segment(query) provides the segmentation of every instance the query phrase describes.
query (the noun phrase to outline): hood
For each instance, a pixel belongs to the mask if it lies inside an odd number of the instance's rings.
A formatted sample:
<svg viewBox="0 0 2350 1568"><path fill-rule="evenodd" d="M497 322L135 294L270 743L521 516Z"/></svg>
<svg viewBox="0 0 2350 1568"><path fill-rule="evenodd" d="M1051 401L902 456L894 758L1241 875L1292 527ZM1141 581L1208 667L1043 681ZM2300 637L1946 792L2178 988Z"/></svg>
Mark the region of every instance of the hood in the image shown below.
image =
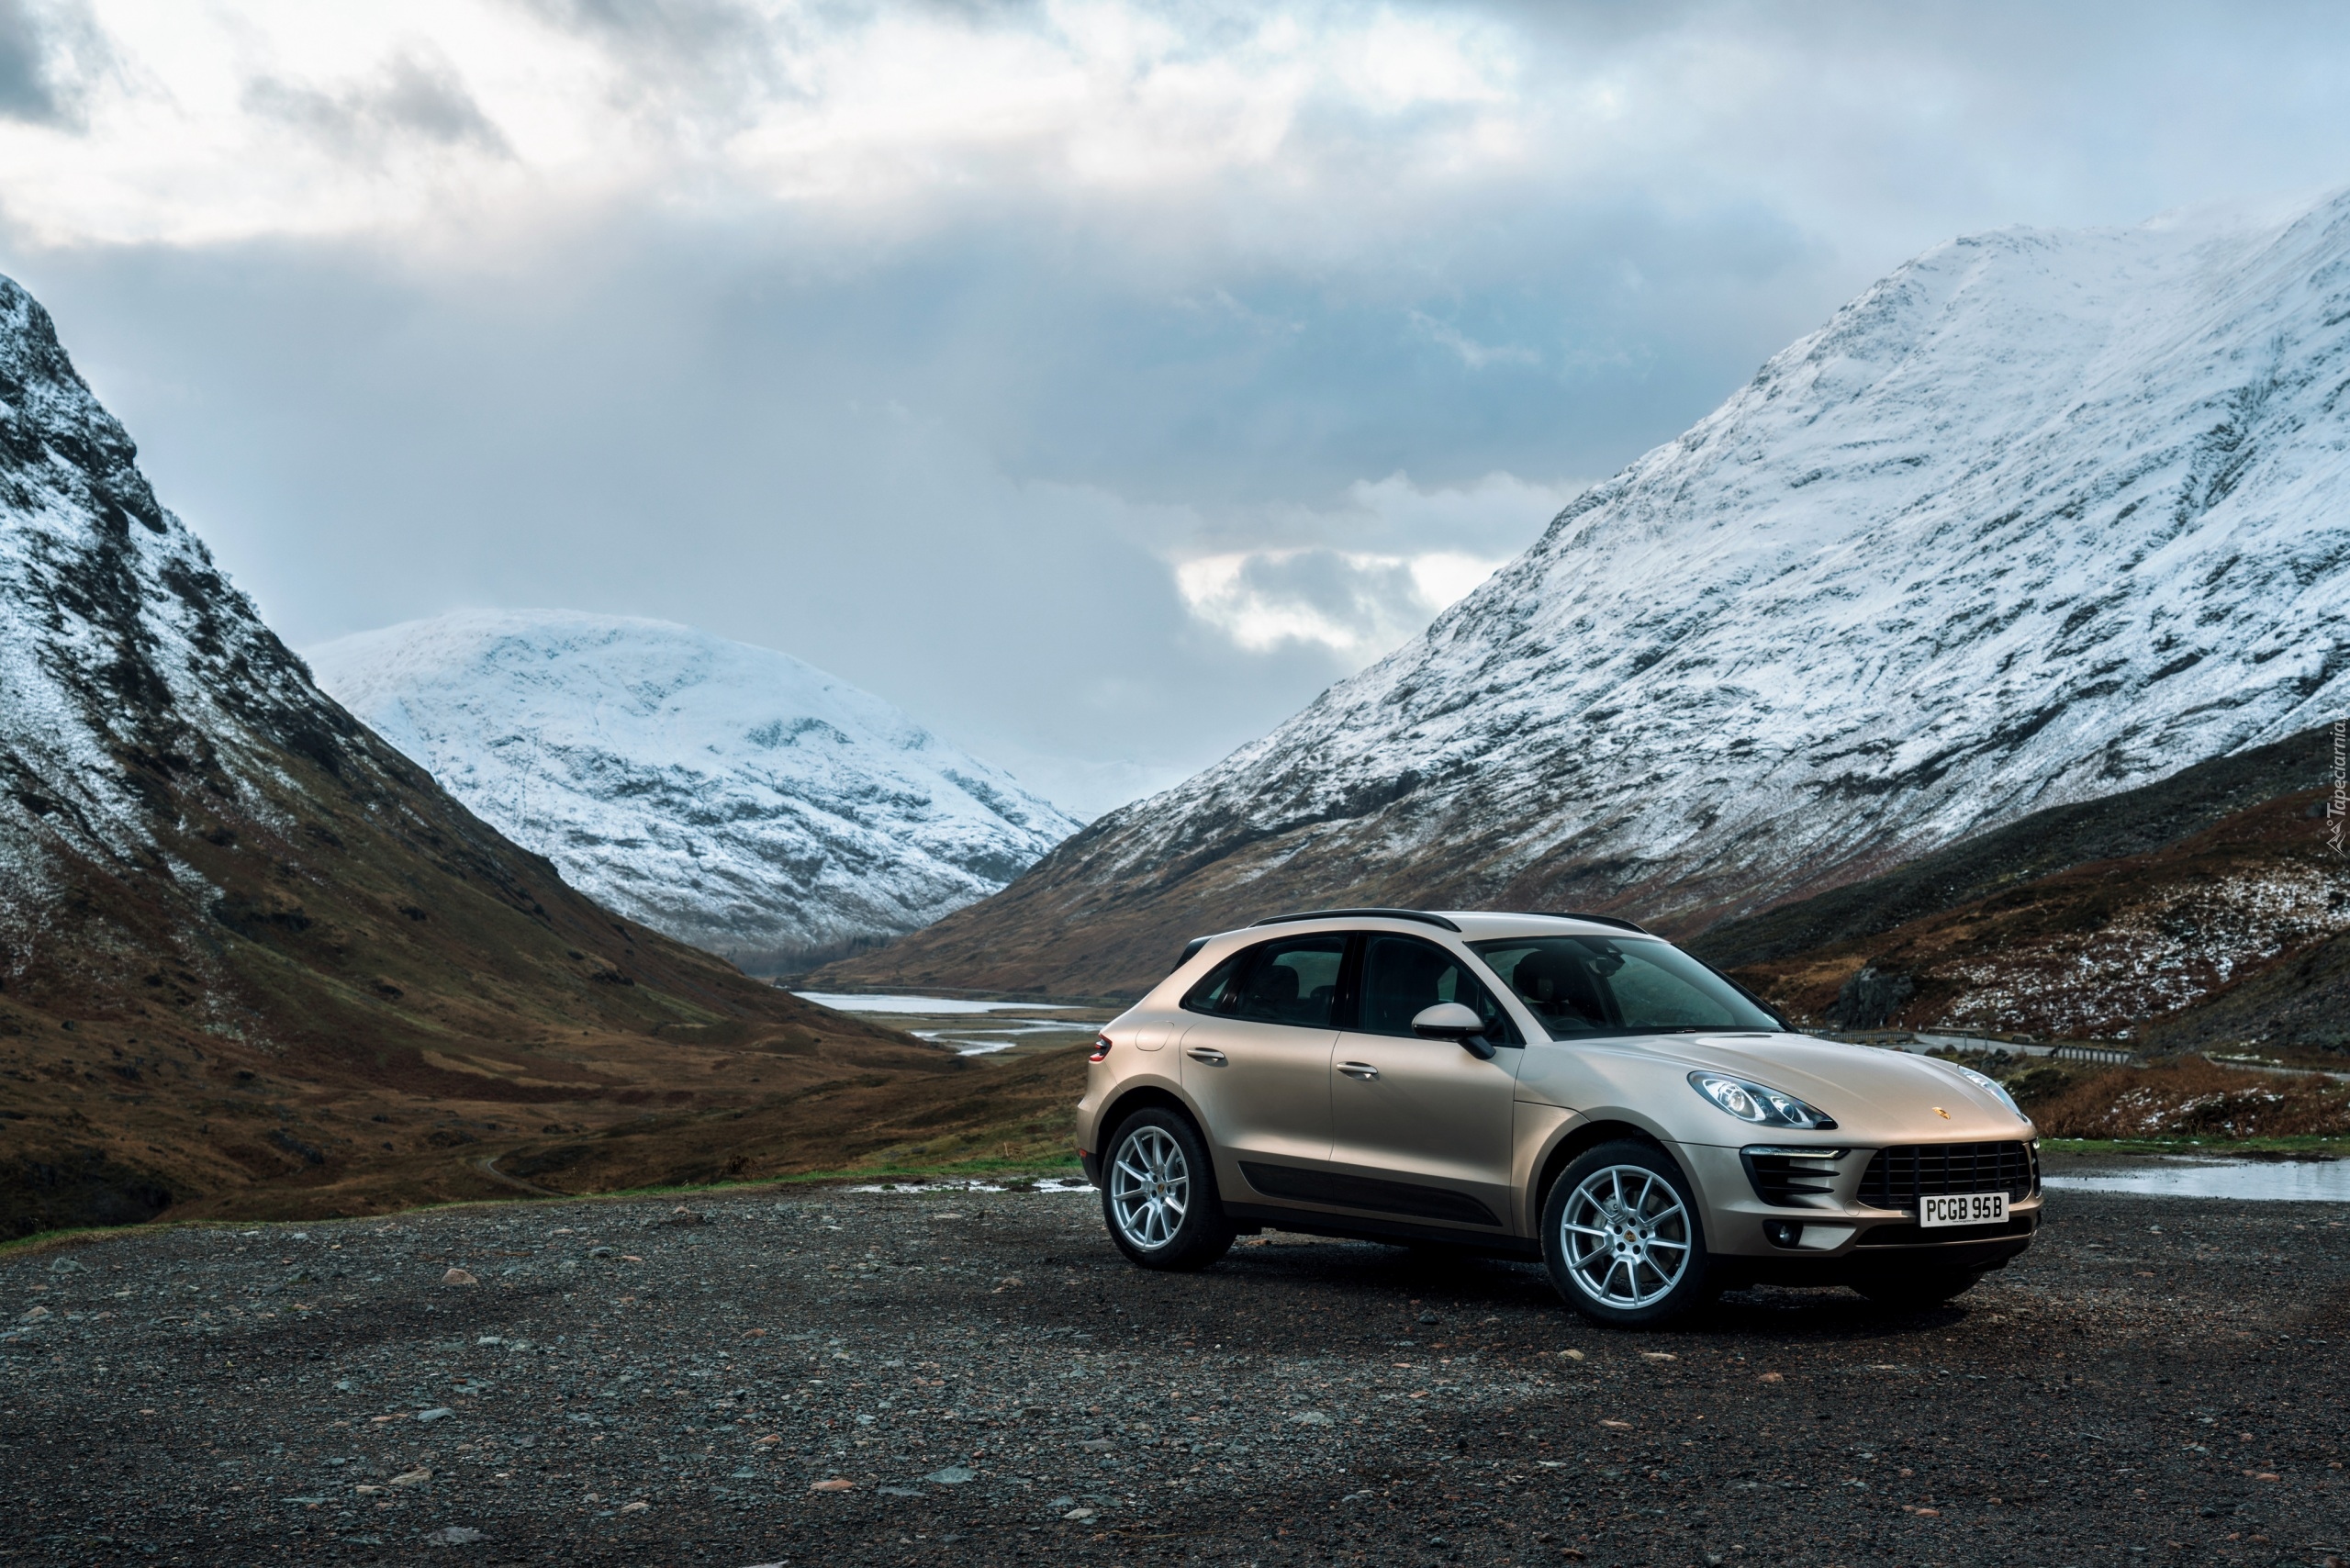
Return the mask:
<svg viewBox="0 0 2350 1568"><path fill-rule="evenodd" d="M1838 1121L1840 1129L1867 1139L2000 1140L2031 1136L2031 1127L1993 1095L1971 1082L1948 1064L1910 1053L1792 1035L1726 1034L1722 1035L1651 1036L1617 1047L1689 1070L1711 1070L1749 1080L1799 1098Z"/></svg>

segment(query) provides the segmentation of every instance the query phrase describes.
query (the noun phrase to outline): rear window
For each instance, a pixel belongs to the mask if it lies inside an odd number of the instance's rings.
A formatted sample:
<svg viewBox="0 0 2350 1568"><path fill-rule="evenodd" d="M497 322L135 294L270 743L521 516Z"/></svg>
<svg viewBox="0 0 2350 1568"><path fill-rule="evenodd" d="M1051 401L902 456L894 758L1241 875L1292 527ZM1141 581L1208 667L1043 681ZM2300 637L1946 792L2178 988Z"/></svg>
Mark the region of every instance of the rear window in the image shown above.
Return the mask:
<svg viewBox="0 0 2350 1568"><path fill-rule="evenodd" d="M1249 1021L1313 1028L1331 1028L1333 1008L1348 941L1344 935L1324 935L1270 942L1252 946L1219 963L1184 997L1181 1004L1186 1010Z"/></svg>
<svg viewBox="0 0 2350 1568"><path fill-rule="evenodd" d="M1545 936L1479 942L1472 945L1495 974L1507 983L1554 1039L1616 1035L1729 1030L1782 1032L1781 1023L1729 981L1668 943L1654 939L1586 936Z"/></svg>

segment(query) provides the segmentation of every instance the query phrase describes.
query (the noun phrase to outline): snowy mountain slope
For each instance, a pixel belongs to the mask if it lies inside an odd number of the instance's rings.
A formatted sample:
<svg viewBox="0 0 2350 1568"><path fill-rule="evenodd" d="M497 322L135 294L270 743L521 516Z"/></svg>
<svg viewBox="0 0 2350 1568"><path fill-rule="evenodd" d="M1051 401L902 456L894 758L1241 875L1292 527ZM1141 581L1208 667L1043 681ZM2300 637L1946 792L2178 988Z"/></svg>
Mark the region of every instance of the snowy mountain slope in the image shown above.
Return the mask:
<svg viewBox="0 0 2350 1568"><path fill-rule="evenodd" d="M76 863L157 874L201 894L204 879L159 848L157 819L174 814L164 801L178 781L197 783L224 807L266 816L277 813L266 789L286 750L321 760L335 756L357 727L318 696L297 662L217 571L202 543L161 508L135 463L135 446L85 388L58 343L47 313L13 282L0 278L0 913L21 954L44 924L44 907L69 895Z"/></svg>
<svg viewBox="0 0 2350 1568"><path fill-rule="evenodd" d="M2350 202L2335 196L2280 223L2207 217L2088 232L2008 230L1945 242L1893 273L1772 362L1711 416L1570 505L1534 546L1404 649L1328 692L1274 733L1178 788L1105 817L1004 893L834 978L1130 988L1156 975L1180 935L1284 905L1374 897L1418 903L1616 909L1681 930L1843 883L2037 809L2108 793L2312 726L2350 708ZM1069 967L1064 934L1083 920L1091 958Z"/></svg>
<svg viewBox="0 0 2350 1568"><path fill-rule="evenodd" d="M794 658L662 622L560 611L465 611L348 637L310 653L320 684L499 830L551 857L572 884L657 929L751 963L781 962L915 929L1000 889L1079 825L1003 773L947 745L890 705Z"/></svg>

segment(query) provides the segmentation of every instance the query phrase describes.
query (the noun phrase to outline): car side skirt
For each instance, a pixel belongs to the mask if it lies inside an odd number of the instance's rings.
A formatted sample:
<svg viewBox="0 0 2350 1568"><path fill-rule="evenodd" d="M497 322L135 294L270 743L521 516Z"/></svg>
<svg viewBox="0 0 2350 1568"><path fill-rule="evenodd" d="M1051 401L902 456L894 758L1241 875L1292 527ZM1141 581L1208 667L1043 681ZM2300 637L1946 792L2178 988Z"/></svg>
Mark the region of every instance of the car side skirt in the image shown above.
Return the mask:
<svg viewBox="0 0 2350 1568"><path fill-rule="evenodd" d="M1341 1216L1269 1205L1226 1203L1222 1205L1226 1215L1236 1221L1292 1233L1373 1241L1432 1243L1481 1254L1518 1259L1539 1258L1539 1246L1532 1240L1502 1235L1479 1235L1454 1228L1418 1225L1404 1221Z"/></svg>

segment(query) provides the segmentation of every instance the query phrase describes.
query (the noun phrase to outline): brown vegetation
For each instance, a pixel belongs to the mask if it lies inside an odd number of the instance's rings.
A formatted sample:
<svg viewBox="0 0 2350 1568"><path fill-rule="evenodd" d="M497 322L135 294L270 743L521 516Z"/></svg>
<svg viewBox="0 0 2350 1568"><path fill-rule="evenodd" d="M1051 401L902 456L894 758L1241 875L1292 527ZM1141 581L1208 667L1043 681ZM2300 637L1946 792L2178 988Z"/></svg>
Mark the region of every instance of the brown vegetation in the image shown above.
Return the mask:
<svg viewBox="0 0 2350 1568"><path fill-rule="evenodd" d="M2091 1139L2175 1137L2233 1138L2350 1135L2350 1084L2314 1074L2291 1076L2235 1070L2192 1057L2152 1068L2113 1070L2082 1076L2055 1093L2027 1106L2044 1137Z"/></svg>

